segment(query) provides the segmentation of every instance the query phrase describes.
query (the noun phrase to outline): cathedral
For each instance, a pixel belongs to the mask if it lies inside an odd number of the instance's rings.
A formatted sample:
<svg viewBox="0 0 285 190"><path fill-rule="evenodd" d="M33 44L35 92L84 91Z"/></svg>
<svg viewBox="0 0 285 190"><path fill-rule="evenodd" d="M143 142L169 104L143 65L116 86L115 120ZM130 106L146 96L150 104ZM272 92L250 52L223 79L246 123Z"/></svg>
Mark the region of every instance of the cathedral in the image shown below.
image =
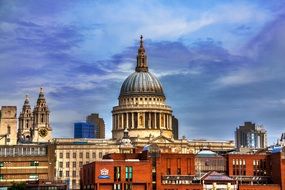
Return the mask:
<svg viewBox="0 0 285 190"><path fill-rule="evenodd" d="M49 111L44 94L43 88L40 89L39 97L38 97L36 105L32 111L29 100L28 96L26 96L19 118L18 135L17 134L18 143L36 143L47 142L51 140L52 138L52 129L49 123Z"/></svg>
<svg viewBox="0 0 285 190"><path fill-rule="evenodd" d="M112 112L113 116L113 131L112 129L113 139L121 139L125 129L128 129L130 137L134 137L143 138L152 136L153 137L157 137L162 134L168 138L172 138L173 135L172 130L172 108L166 104L165 101L166 100L161 83L154 75L149 72L147 58L143 42L143 38L141 35L140 42L140 47L138 48L137 63L135 70L131 75L126 78L121 87L119 98L119 105L114 107Z"/></svg>

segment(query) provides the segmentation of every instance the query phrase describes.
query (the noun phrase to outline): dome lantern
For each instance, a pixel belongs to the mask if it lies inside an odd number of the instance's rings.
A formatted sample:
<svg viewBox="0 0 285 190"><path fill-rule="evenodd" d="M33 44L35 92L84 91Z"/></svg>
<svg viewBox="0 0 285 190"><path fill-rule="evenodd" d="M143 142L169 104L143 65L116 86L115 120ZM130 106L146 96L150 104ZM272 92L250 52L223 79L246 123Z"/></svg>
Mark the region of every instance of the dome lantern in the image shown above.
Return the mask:
<svg viewBox="0 0 285 190"><path fill-rule="evenodd" d="M140 41L140 46L138 50L137 61L136 72L148 72L147 58L147 54L146 56L145 51L143 43L143 37L141 34Z"/></svg>

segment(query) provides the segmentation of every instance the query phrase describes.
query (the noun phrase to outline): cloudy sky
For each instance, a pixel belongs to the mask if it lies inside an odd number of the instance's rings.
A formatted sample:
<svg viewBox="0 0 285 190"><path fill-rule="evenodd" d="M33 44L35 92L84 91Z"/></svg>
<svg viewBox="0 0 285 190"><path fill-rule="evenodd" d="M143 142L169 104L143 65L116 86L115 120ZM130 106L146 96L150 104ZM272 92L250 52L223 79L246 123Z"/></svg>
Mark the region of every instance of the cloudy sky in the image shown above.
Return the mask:
<svg viewBox="0 0 285 190"><path fill-rule="evenodd" d="M35 104L40 86L44 88L50 109L54 137L72 137L74 122L84 120L85 116L93 112L98 112L105 120L107 137L111 137L111 110L116 104L122 82L134 70L136 53L140 34L144 35L149 62L150 71L161 79L167 98L167 102L173 109L174 114L179 120L180 134L192 139L202 138L209 139L234 139L234 129L245 121L250 121L263 125L267 129L270 143L275 142L285 130L285 5L281 0L267 1L169 1L91 1L11 0L0 0L0 105L17 105L20 112L26 93L31 97L31 105Z"/></svg>

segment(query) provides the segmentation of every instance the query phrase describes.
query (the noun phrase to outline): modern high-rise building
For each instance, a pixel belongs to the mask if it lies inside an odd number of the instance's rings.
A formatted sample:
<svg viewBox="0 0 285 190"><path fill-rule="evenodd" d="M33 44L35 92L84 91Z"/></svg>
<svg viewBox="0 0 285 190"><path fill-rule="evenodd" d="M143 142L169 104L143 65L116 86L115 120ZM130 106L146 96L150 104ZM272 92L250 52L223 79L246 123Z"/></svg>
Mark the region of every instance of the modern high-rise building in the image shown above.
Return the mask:
<svg viewBox="0 0 285 190"><path fill-rule="evenodd" d="M236 128L235 134L236 148L246 147L249 148L263 148L267 147L267 131L260 125L256 125L255 123L249 122L245 122L243 126L238 126L240 127Z"/></svg>
<svg viewBox="0 0 285 190"><path fill-rule="evenodd" d="M98 113L94 113L90 114L90 115L86 117L86 122L94 125L95 127L95 132L96 130L95 137L96 138L105 138L105 124L103 118L100 118Z"/></svg>
<svg viewBox="0 0 285 190"><path fill-rule="evenodd" d="M179 137L179 124L178 119L174 116L172 116L172 124L173 134L173 138L177 140Z"/></svg>
<svg viewBox="0 0 285 190"><path fill-rule="evenodd" d="M96 134L95 126L92 124L84 122L76 122L78 123L74 123L74 138L95 138L95 132Z"/></svg>

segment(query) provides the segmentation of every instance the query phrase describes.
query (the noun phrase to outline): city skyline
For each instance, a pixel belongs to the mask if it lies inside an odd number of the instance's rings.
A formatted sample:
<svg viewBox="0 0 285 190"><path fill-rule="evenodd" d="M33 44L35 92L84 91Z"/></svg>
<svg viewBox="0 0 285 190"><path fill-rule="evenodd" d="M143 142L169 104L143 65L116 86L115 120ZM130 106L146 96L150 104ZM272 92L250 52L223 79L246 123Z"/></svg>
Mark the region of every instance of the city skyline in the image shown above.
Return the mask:
<svg viewBox="0 0 285 190"><path fill-rule="evenodd" d="M257 1L235 1L231 3L206 1L202 3L178 1L157 2L147 3L139 0L135 3L119 2L87 1L83 3L62 1L51 5L48 1L1 1L0 16L1 29L0 78L0 105L17 105L18 114L23 104L25 95L30 94L31 104L35 104L37 92L40 87L44 88L51 114L51 122L54 137L72 137L73 123L84 120L89 113L98 112L106 121L106 136L111 138L111 109L116 105L121 85L125 78L134 71L136 54L140 34L144 35L150 70L159 77L165 91L167 104L172 107L174 114L179 120L179 134L189 138L222 139L234 139L234 130L245 121L250 121L264 125L268 133L270 145L284 132L285 121L283 117L285 113L285 93L282 89L284 82L284 64L285 35L284 6L281 1L265 2L261 4ZM221 130L225 133L215 133Z"/></svg>

